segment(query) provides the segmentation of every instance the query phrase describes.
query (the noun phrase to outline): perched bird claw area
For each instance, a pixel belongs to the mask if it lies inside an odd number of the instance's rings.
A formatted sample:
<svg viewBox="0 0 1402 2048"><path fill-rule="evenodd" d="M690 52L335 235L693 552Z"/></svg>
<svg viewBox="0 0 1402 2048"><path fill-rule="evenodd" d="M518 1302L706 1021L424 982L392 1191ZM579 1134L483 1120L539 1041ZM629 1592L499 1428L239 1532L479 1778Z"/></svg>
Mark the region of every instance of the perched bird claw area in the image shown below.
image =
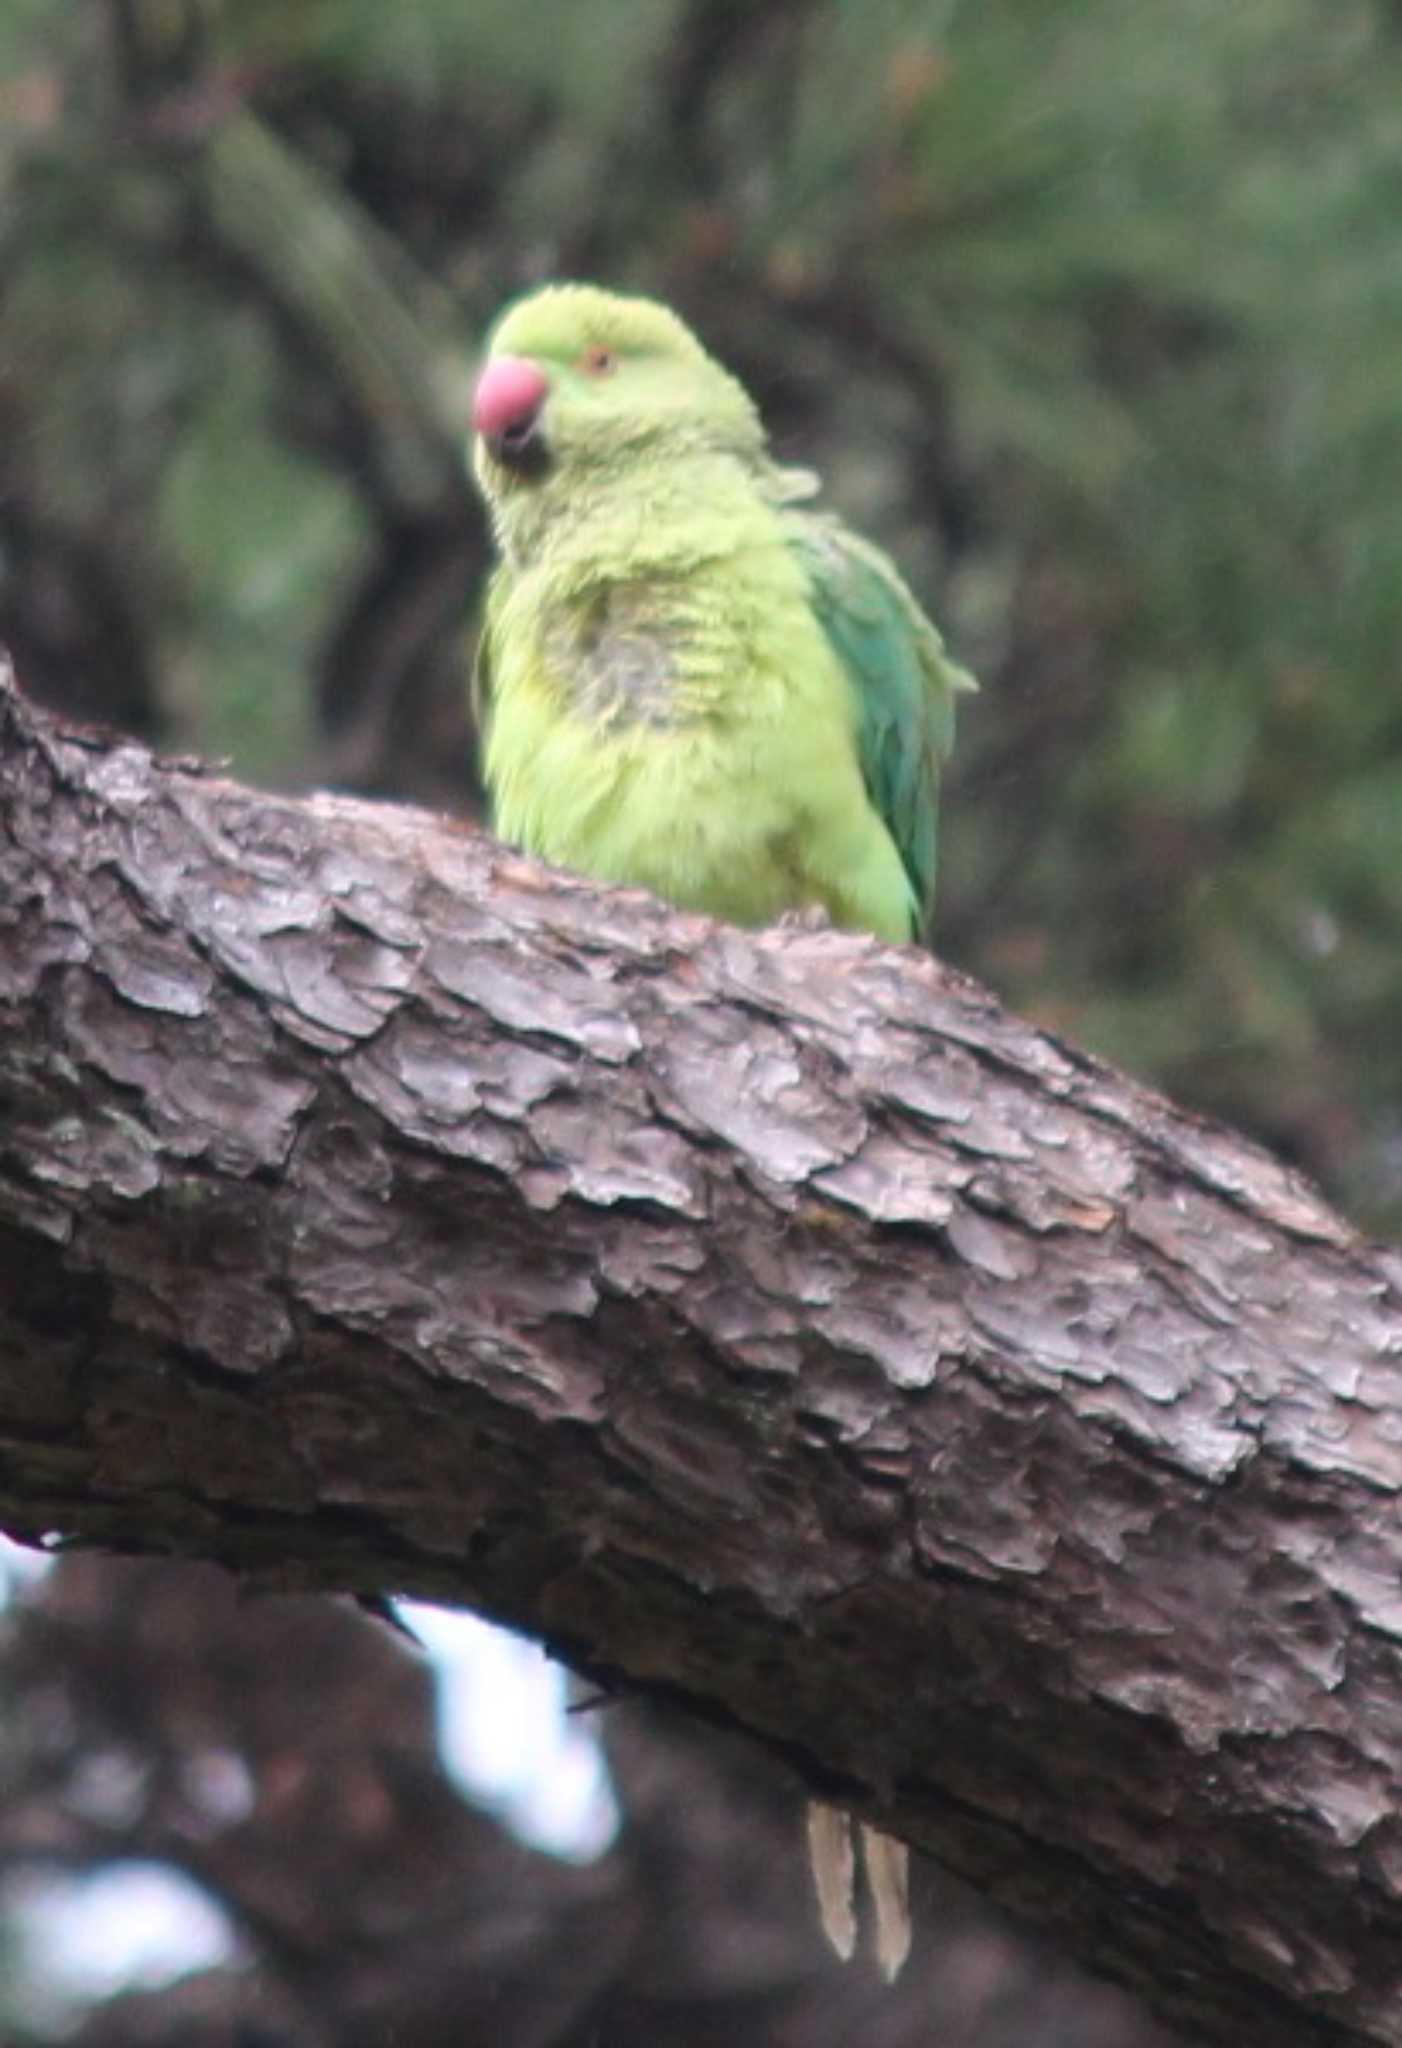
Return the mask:
<svg viewBox="0 0 1402 2048"><path fill-rule="evenodd" d="M1128 7L1120 0L654 0L319 0L6 0L0 11L0 637L14 665L0 689L0 1533L0 1775L0 2039L91 2048L436 2048L715 2048L1148 2048L1162 2042L1402 2048L1399 1437L1402 1012L1402 361L1394 280L1402 39L1390 0ZM559 363L520 322L557 280L671 311L741 439L761 420L769 526L717 586L782 642L769 575L808 604L811 707L785 747L720 748L704 820L675 764L715 707L685 598L658 635L655 578L685 530L714 567L717 460L687 506L658 473L618 530L627 348L592 330ZM543 1643L581 1677L584 1730L606 1755L620 1825L595 1860L542 1853L452 1775L448 1672L348 1596L468 1606ZM638 571L543 636L589 720L637 743L651 826L603 831L585 761L544 802L545 734L504 711L569 442L575 530ZM909 1845L914 1944L866 1910L837 1962L801 1873L810 1797L857 1889ZM153 1872L200 1901L205 1935L141 1947ZM794 802L805 746L843 801ZM540 1756L500 1704L494 1730L528 1776Z"/></svg>

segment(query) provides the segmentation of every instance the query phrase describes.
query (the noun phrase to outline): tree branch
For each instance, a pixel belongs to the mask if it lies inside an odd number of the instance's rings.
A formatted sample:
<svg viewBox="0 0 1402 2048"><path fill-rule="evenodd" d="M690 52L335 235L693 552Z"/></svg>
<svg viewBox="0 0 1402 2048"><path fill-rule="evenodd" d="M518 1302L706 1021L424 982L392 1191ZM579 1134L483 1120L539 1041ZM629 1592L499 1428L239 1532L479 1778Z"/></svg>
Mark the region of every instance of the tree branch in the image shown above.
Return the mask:
<svg viewBox="0 0 1402 2048"><path fill-rule="evenodd" d="M984 991L926 957L827 931L739 932L556 874L440 819L341 799L270 799L129 745L57 727L0 691L0 1522L15 1533L212 1558L283 1585L399 1589L466 1602L536 1634L593 1678L671 1696L784 1752L809 1782L904 1835L1213 2042L1402 2043L1402 1534L1402 1260L1368 1248L1299 1180L1241 1138L1189 1116L1004 1013Z"/></svg>

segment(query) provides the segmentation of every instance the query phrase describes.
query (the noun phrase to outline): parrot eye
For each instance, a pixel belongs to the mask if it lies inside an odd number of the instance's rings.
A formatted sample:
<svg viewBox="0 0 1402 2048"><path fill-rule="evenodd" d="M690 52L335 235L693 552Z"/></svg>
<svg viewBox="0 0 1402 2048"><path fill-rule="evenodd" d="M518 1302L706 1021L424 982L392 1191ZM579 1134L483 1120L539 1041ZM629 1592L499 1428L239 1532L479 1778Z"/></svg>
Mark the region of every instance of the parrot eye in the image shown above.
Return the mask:
<svg viewBox="0 0 1402 2048"><path fill-rule="evenodd" d="M603 345L594 345L587 349L581 359L581 364L586 373L592 376L601 377L611 375L618 366L618 358L614 351Z"/></svg>

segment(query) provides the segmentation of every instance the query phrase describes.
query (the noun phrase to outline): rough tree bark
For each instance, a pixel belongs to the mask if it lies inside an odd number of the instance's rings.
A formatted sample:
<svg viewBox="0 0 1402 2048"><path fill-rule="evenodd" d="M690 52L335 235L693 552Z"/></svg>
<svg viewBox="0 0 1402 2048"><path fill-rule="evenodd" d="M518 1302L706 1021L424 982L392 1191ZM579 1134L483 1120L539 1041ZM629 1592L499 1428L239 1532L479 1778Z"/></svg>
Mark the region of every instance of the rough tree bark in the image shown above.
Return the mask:
<svg viewBox="0 0 1402 2048"><path fill-rule="evenodd" d="M737 932L548 872L440 819L338 799L274 800L103 737L56 730L9 691L0 694L0 1523L17 1533L212 1558L283 1585L401 1589L465 1602L532 1632L600 1681L655 1691L763 1738L817 1787L910 1839L1211 2042L1402 2043L1402 1529L1402 1260L1369 1248L1278 1163L1003 1013L985 992L927 958L826 931Z"/></svg>

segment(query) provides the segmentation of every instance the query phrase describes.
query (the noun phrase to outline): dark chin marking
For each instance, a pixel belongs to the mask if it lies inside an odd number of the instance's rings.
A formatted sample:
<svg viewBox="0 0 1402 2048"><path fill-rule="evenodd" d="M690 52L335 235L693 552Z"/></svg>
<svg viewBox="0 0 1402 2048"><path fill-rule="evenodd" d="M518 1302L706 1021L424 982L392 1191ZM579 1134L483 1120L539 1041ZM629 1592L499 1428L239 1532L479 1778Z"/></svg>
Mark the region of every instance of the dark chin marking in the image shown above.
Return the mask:
<svg viewBox="0 0 1402 2048"><path fill-rule="evenodd" d="M495 461L521 478L533 480L543 477L552 466L552 457L546 437L535 422L522 429L510 429L489 439L488 446Z"/></svg>

